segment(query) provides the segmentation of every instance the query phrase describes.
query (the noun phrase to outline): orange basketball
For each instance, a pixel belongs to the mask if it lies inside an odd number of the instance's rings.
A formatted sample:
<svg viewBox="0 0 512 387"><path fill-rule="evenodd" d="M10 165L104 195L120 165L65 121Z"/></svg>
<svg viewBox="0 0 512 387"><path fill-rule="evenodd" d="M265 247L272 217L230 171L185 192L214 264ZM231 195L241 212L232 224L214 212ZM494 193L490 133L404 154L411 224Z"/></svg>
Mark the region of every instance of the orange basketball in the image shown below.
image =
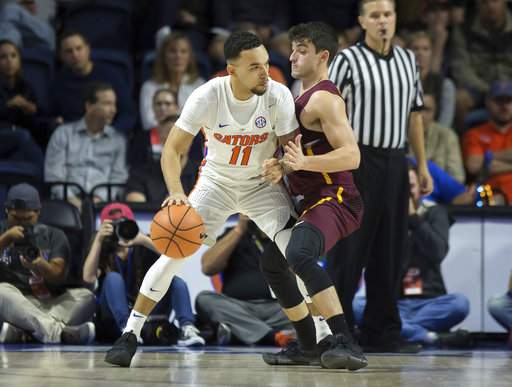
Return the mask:
<svg viewBox="0 0 512 387"><path fill-rule="evenodd" d="M165 255L174 258L185 258L195 253L200 247L206 237L203 221L199 214L191 207L186 205L173 205L171 206L166 206L156 213L150 227L150 233L153 243L160 252Z"/></svg>

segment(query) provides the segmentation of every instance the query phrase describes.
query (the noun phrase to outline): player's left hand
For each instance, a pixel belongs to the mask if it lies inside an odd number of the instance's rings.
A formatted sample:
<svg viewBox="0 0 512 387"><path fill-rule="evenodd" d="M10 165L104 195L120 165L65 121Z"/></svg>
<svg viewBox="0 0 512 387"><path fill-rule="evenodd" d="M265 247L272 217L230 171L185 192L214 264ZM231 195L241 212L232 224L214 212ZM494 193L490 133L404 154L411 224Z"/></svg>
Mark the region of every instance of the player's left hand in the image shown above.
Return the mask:
<svg viewBox="0 0 512 387"><path fill-rule="evenodd" d="M261 177L263 181L268 182L275 184L279 183L283 175L282 166L276 158L271 158L264 161L262 165L262 172Z"/></svg>
<svg viewBox="0 0 512 387"><path fill-rule="evenodd" d="M421 195L429 195L433 190L433 181L429 171L427 167L425 166L423 167L419 167L418 172L419 176L420 190Z"/></svg>
<svg viewBox="0 0 512 387"><path fill-rule="evenodd" d="M290 141L288 143L284 148L285 152L283 159L284 162L287 167L295 171L304 169L306 161L306 157L302 150L301 141L302 135L300 134L295 137L294 142Z"/></svg>

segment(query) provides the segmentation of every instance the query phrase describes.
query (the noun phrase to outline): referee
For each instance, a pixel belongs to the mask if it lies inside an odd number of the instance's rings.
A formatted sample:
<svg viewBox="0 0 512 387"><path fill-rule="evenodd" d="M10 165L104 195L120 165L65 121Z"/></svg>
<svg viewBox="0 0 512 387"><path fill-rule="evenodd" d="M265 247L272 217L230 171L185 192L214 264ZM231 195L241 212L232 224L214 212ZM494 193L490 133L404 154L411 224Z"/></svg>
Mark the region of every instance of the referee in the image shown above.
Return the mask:
<svg viewBox="0 0 512 387"><path fill-rule="evenodd" d="M391 44L396 24L395 2L391 0L361 0L359 12L359 22L366 33L364 41L345 49L336 56L329 68L329 77L338 87L346 102L347 112L361 150L361 161L359 169L354 172L355 181L362 195L365 208L362 227L350 237L339 242L328 254L328 266L331 275L341 293L343 306L348 321L353 327L352 301L364 266L365 272L367 304L361 328L361 343L367 352L416 352L420 347L405 343L400 337L401 323L396 303L405 248L404 243L407 231L409 187L405 146L410 145L417 159L422 195L432 191L432 181L428 171L424 152L422 119L419 111L423 106L421 82L414 55L411 51Z"/></svg>

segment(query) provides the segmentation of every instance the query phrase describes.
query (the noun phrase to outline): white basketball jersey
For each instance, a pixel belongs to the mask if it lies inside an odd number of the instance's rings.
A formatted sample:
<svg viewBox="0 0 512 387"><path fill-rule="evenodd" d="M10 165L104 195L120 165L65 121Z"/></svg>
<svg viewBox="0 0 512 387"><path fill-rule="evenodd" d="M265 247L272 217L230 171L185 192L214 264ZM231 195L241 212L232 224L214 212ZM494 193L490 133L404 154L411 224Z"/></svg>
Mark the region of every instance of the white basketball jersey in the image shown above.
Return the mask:
<svg viewBox="0 0 512 387"><path fill-rule="evenodd" d="M269 79L267 91L261 96L255 96L248 101L246 107L252 111L247 122L238 122L230 110L230 104L227 102L234 99L230 87L230 76L214 78L200 87L190 96L176 125L194 135L201 129L206 137L207 152L204 163L201 169L201 175L207 176L229 185L238 184L250 180L259 178L263 161L273 157L278 145L277 136L285 135L294 131L298 126L295 116L294 102L290 92L285 86Z"/></svg>

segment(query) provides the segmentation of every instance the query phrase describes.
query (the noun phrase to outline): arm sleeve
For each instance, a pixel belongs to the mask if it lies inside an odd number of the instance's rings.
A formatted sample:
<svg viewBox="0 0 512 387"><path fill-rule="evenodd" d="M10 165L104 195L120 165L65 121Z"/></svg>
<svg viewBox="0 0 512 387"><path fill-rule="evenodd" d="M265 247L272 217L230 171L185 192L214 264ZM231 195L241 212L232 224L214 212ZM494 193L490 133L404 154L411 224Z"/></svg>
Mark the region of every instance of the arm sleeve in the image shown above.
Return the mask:
<svg viewBox="0 0 512 387"><path fill-rule="evenodd" d="M143 83L141 90L139 100L140 115L142 123L143 128L146 130L156 126L157 124L154 114L152 104L152 99L154 94L158 88L157 84L150 80Z"/></svg>
<svg viewBox="0 0 512 387"><path fill-rule="evenodd" d="M424 105L423 96L423 90L421 82L420 75L419 67L416 61L414 54L411 51L410 53L412 56L412 60L415 64L414 69L414 88L413 90L414 94L414 98L411 107L411 111L418 111L422 109Z"/></svg>
<svg viewBox="0 0 512 387"><path fill-rule="evenodd" d="M454 84L452 80L448 78L444 78L442 85L441 95L440 102L438 118L438 122L447 127L452 127L453 122L455 114L456 93L456 89Z"/></svg>
<svg viewBox="0 0 512 387"><path fill-rule="evenodd" d="M436 202L440 203L444 203L448 204L452 202L454 198L465 191L464 185L460 183L451 176L441 168L431 161L429 159L428 163L428 167L434 182L434 191L427 197Z"/></svg>
<svg viewBox="0 0 512 387"><path fill-rule="evenodd" d="M59 181L65 181L67 176L66 169L67 147L67 140L66 131L62 128L57 128L53 134L48 144L46 152L44 170L44 177L46 182Z"/></svg>
<svg viewBox="0 0 512 387"><path fill-rule="evenodd" d="M342 51L336 56L332 62L329 67L329 78L338 88L342 92L345 87L349 84L352 75L348 59Z"/></svg>
<svg viewBox="0 0 512 387"><path fill-rule="evenodd" d="M116 138L116 147L117 151L115 154L112 165L110 180L114 183L122 183L126 182L128 175L127 167L126 162L126 141L124 137L119 135L114 138Z"/></svg>
<svg viewBox="0 0 512 387"><path fill-rule="evenodd" d="M282 90L282 95L277 102L277 107L276 105L277 112L276 116L275 131L277 136L282 136L291 133L299 127L295 114L295 105L292 94L288 88L279 84L278 84L280 89Z"/></svg>
<svg viewBox="0 0 512 387"><path fill-rule="evenodd" d="M209 94L206 88L208 84L205 84L194 90L187 100L183 108L179 118L175 124L178 127L195 136L203 126L211 126L211 120L209 106Z"/></svg>
<svg viewBox="0 0 512 387"><path fill-rule="evenodd" d="M65 259L67 263L69 263L70 255L70 248L69 243L63 231L59 229L52 229L53 233L51 244L51 248L50 255L49 259L57 258L59 257Z"/></svg>

